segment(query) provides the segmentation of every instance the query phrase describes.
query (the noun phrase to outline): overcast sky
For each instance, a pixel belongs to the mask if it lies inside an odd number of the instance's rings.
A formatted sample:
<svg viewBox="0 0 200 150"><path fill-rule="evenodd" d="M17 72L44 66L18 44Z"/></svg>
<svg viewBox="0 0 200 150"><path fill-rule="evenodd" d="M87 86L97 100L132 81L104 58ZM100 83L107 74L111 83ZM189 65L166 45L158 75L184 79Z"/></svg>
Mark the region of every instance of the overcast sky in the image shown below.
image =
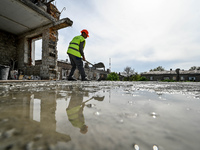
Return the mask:
<svg viewBox="0 0 200 150"><path fill-rule="evenodd" d="M127 65L139 73L161 66L168 70L171 68L174 70L178 68L186 70L193 66L200 66L200 0L56 0L56 5L60 12L66 6L66 10L62 11L61 18L70 18L73 22L72 27L69 27L59 30L58 53L58 60L64 60L69 58L66 53L69 43L74 36L79 35L82 29L88 29L90 37L86 39L85 54L87 60L92 63L103 62L108 69L109 67L109 58L111 58L111 71L118 72L122 72Z"/></svg>

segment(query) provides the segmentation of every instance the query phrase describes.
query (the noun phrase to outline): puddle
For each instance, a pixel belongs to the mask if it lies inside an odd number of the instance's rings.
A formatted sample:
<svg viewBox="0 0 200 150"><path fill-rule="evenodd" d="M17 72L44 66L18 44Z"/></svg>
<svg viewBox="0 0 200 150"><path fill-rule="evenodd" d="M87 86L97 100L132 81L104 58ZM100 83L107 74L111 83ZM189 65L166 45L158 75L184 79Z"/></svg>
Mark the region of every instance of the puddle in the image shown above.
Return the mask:
<svg viewBox="0 0 200 150"><path fill-rule="evenodd" d="M165 150L174 149L178 150L199 149L200 145L200 130L199 126L200 120L200 103L199 99L200 95L200 83L176 83L142 82L83 82L54 81L50 82L18 83L12 83L0 84L0 149L4 150L41 150L62 150L66 149L73 150L132 150L148 149L153 150Z"/></svg>

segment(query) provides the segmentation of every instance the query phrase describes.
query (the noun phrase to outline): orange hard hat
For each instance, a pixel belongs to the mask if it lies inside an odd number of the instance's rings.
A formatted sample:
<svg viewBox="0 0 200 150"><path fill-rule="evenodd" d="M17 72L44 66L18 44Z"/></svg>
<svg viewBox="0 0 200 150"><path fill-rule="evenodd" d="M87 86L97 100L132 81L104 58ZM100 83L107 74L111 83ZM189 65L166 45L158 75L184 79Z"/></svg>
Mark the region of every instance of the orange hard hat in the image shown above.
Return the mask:
<svg viewBox="0 0 200 150"><path fill-rule="evenodd" d="M84 32L87 36L88 38L89 36L89 32L85 29L84 29L80 32L83 33Z"/></svg>

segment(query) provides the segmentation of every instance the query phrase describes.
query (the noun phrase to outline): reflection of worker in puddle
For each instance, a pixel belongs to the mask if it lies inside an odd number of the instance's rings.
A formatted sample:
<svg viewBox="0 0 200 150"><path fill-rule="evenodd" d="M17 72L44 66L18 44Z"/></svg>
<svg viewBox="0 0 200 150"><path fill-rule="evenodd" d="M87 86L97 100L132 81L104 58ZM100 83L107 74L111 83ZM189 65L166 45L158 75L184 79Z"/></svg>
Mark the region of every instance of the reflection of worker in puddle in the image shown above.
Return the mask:
<svg viewBox="0 0 200 150"><path fill-rule="evenodd" d="M84 102L83 101L83 96L84 96L82 92L82 94L77 92L79 94L72 93L72 95L67 109L66 109L68 117L68 119L74 127L76 127L80 128L80 132L83 134L86 134L88 130L88 126L86 124L85 126L85 121L83 113L83 109L84 109L86 103L93 99L95 99L99 101L103 101L104 97L105 96L101 97L93 97L88 100Z"/></svg>
<svg viewBox="0 0 200 150"><path fill-rule="evenodd" d="M83 102L83 95L78 95L74 96L72 95L68 108L66 109L68 117L69 120L74 127L76 127L80 128L80 132L84 134L87 133L88 129L87 130L88 126L86 124L85 126L85 121L83 113L84 105L85 107L85 102Z"/></svg>

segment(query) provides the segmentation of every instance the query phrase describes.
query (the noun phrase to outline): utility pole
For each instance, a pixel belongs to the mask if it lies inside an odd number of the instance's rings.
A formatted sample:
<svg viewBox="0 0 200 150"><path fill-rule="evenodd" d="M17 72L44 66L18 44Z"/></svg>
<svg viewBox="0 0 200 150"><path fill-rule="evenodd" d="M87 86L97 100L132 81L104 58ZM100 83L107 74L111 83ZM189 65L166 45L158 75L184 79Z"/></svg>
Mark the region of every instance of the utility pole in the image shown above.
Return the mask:
<svg viewBox="0 0 200 150"><path fill-rule="evenodd" d="M109 69L111 73L111 58L109 58Z"/></svg>

